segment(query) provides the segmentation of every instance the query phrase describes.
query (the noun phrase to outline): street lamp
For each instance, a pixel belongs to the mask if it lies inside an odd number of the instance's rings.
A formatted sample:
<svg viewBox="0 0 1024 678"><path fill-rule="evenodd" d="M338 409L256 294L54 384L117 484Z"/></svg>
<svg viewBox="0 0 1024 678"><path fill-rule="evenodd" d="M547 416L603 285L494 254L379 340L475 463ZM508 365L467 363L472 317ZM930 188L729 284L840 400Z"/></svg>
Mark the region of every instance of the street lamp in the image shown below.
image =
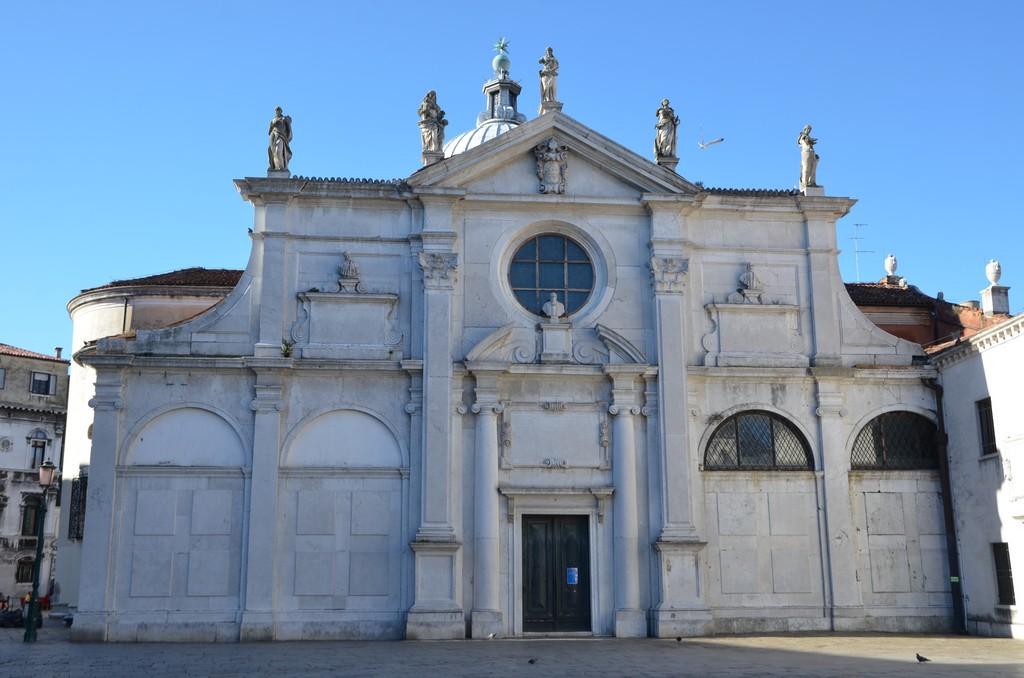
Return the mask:
<svg viewBox="0 0 1024 678"><path fill-rule="evenodd" d="M53 483L57 468L51 460L46 460L39 466L39 484L42 490L42 498L37 516L36 555L33 567L33 583L28 614L25 620L24 642L35 642L37 637L37 618L39 614L39 582L43 552L44 528L47 505L47 492Z"/></svg>

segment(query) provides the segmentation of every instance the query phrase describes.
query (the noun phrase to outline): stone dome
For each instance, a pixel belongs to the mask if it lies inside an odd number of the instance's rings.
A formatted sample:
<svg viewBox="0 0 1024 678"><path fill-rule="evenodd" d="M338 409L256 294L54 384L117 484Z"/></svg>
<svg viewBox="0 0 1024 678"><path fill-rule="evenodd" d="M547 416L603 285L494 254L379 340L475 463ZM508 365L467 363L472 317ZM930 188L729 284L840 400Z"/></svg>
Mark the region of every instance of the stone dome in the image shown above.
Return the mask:
<svg viewBox="0 0 1024 678"><path fill-rule="evenodd" d="M516 127L519 123L513 120L497 119L492 119L484 122L475 128L462 133L445 143L443 150L444 157L448 158L471 149L504 133Z"/></svg>

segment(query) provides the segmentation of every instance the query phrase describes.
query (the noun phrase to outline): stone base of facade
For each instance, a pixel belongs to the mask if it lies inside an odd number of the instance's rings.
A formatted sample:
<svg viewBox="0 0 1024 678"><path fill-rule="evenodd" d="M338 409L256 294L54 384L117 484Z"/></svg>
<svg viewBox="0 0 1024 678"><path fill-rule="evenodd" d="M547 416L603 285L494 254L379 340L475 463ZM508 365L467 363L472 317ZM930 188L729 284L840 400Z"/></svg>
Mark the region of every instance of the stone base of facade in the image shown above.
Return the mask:
<svg viewBox="0 0 1024 678"><path fill-rule="evenodd" d="M459 610L449 611L411 611L408 614L405 631L405 638L411 640L445 640L464 639L466 635L466 627L463 612Z"/></svg>
<svg viewBox="0 0 1024 678"><path fill-rule="evenodd" d="M487 639L492 633L496 637L500 637L504 635L504 630L503 615L501 611L495 610L473 610L471 618L471 637L474 639Z"/></svg>
<svg viewBox="0 0 1024 678"><path fill-rule="evenodd" d="M923 615L873 614L855 617L837 616L834 621L834 630L838 632L869 632L892 633L952 633L954 629L951 611L943 615Z"/></svg>
<svg viewBox="0 0 1024 678"><path fill-rule="evenodd" d="M74 618L73 624L71 628L70 637L72 642L102 642L108 640L106 615L102 613L90 613L76 612Z"/></svg>
<svg viewBox="0 0 1024 678"><path fill-rule="evenodd" d="M646 637L648 634L648 627L646 615L644 611L638 609L634 610L616 610L615 614L614 631L615 636L621 638L631 638Z"/></svg>
<svg viewBox="0 0 1024 678"><path fill-rule="evenodd" d="M660 638L687 637L711 635L713 631L713 620L712 613L707 608L697 608L693 609L662 609L652 611L651 618L652 636Z"/></svg>

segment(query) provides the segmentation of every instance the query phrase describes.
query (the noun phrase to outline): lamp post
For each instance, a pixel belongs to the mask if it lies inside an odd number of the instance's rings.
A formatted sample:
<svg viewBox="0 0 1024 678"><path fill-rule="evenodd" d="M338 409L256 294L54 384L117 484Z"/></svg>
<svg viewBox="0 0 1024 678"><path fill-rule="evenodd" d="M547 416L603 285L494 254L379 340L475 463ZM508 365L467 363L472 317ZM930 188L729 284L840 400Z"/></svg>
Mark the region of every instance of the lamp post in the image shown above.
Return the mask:
<svg viewBox="0 0 1024 678"><path fill-rule="evenodd" d="M37 637L37 618L39 614L39 582L43 553L44 529L47 504L47 493L55 477L56 467L51 460L47 460L39 466L39 484L42 490L42 499L39 511L37 515L36 546L36 556L33 565L33 583L28 614L25 620L24 642L35 642Z"/></svg>

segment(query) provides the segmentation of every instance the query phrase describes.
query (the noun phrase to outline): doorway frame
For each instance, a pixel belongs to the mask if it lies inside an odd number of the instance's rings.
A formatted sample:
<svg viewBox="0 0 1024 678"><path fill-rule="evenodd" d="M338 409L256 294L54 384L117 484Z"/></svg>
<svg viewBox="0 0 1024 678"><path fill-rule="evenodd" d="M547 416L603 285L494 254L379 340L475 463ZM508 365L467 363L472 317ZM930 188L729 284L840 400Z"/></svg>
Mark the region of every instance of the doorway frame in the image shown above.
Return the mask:
<svg viewBox="0 0 1024 678"><path fill-rule="evenodd" d="M508 635L522 637L538 637L553 636L562 637L611 635L610 606L612 601L611 576L611 507L612 487L601 486L578 488L499 487L499 491L506 499L506 519L507 567L512 576L508 578L505 595L510 602L507 629ZM522 541L523 515L583 515L588 517L590 572L590 630L573 632L523 632L523 545Z"/></svg>

